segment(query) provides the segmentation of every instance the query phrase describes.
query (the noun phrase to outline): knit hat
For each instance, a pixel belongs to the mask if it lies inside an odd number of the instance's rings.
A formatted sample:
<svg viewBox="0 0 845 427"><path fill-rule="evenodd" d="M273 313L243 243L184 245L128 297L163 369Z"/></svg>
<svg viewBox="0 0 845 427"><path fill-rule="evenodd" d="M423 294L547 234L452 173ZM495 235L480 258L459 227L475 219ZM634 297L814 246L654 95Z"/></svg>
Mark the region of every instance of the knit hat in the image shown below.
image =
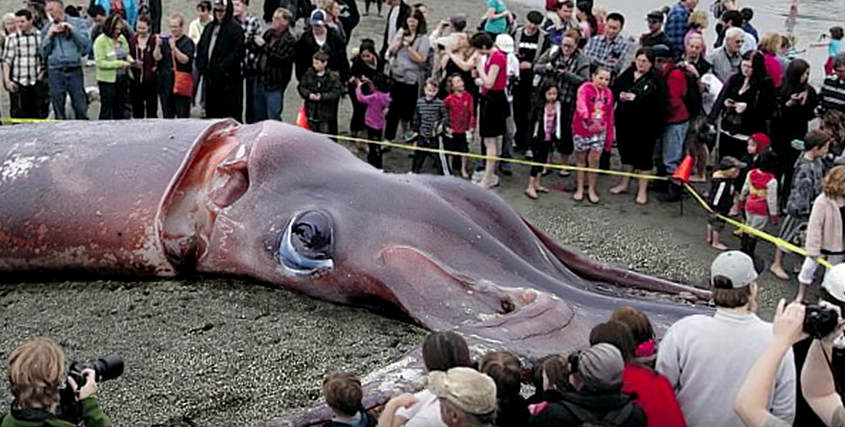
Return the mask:
<svg viewBox="0 0 845 427"><path fill-rule="evenodd" d="M497 407L497 394L495 381L487 375L466 367L455 367L445 372L439 371L432 371L428 377L428 388L436 396L447 400L458 408L468 413L476 415L486 415L494 412Z"/></svg>
<svg viewBox="0 0 845 427"><path fill-rule="evenodd" d="M763 133L755 133L750 136L750 140L753 140L757 145L756 150L756 154L764 153L768 148L771 144L771 140L769 136Z"/></svg>
<svg viewBox="0 0 845 427"><path fill-rule="evenodd" d="M613 345L606 343L599 343L586 350L582 351L578 359L578 371L587 390L599 392L619 391L622 385L622 373L624 369L624 360L620 351Z"/></svg>
<svg viewBox="0 0 845 427"><path fill-rule="evenodd" d="M750 256L740 251L733 250L724 252L715 258L711 265L711 271L710 275L711 281L718 276L725 277L730 280L732 289L744 288L754 282L758 276L754 266L754 262Z"/></svg>

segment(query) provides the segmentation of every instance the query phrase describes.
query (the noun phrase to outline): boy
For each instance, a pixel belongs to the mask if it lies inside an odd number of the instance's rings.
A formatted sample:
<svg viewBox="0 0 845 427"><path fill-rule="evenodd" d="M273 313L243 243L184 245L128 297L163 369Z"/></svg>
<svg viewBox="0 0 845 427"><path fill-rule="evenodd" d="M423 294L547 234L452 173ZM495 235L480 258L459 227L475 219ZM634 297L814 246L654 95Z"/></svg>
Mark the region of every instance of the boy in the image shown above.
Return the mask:
<svg viewBox="0 0 845 427"><path fill-rule="evenodd" d="M350 373L335 373L327 376L324 380L322 388L326 402L333 412L332 421L323 425L323 427L373 427L377 424L375 418L363 409L362 404L363 391L360 380Z"/></svg>
<svg viewBox="0 0 845 427"><path fill-rule="evenodd" d="M791 187L786 206L786 215L780 230L779 237L784 240L800 247L804 246L803 239L813 202L820 192L822 179L824 175L824 165L822 159L827 153L831 137L828 133L818 130L812 130L806 136L802 146L804 152L795 163ZM776 250L774 262L770 267L770 271L781 280L789 280L789 275L783 270L782 261L784 254L783 250ZM805 285L799 284L799 295L803 296Z"/></svg>
<svg viewBox="0 0 845 427"><path fill-rule="evenodd" d="M454 74L449 77L451 84L451 93L445 98L444 103L449 113L449 126L445 127L446 131L446 150L465 153L469 153L467 137L475 129L474 102L473 95L465 91L465 85L462 77L458 74ZM451 172L459 170L463 178L469 178L467 170L467 157L453 157L450 168Z"/></svg>
<svg viewBox="0 0 845 427"><path fill-rule="evenodd" d="M304 74L298 85L299 94L305 101L306 113L309 129L315 132L336 135L338 128L337 120L339 100L342 94L342 87L339 75L333 71L327 70L329 55L323 51L318 51L313 55L312 66Z"/></svg>
<svg viewBox="0 0 845 427"><path fill-rule="evenodd" d="M442 125L445 129L448 116L444 102L436 97L439 89L439 82L433 78L429 78L426 82L424 90L424 97L417 100L413 123L413 130L417 137L417 146L425 148L443 148L439 141L438 134L438 126ZM426 151L416 150L413 155L412 168L412 173L419 173L430 153ZM446 160L438 158L439 167L443 170Z"/></svg>
<svg viewBox="0 0 845 427"><path fill-rule="evenodd" d="M731 156L725 156L720 162L717 170L713 173L709 195L709 206L717 213L727 216L733 204L734 196L736 192L735 187L736 180L740 173L740 170L748 166L746 164ZM715 215L711 215L708 220L707 231L707 242L712 248L723 251L729 248L720 241L720 232L725 228L725 221Z"/></svg>

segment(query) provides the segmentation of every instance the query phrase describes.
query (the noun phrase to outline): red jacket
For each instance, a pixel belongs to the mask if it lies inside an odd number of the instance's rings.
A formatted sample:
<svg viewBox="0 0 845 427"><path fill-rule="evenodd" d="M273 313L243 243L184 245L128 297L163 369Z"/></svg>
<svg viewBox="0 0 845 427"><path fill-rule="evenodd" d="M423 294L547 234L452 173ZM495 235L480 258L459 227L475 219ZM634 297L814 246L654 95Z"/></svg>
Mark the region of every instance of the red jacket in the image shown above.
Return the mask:
<svg viewBox="0 0 845 427"><path fill-rule="evenodd" d="M648 427L686 427L686 423L673 389L667 378L646 367L634 364L627 363L623 372L623 393L636 393L638 397L635 403L639 404L646 414Z"/></svg>
<svg viewBox="0 0 845 427"><path fill-rule="evenodd" d="M674 64L668 64L662 73L662 75L668 87L668 113L666 119L666 124L679 124L688 121L690 116L684 101L687 93L688 85L686 76L682 70L675 68Z"/></svg>
<svg viewBox="0 0 845 427"><path fill-rule="evenodd" d="M475 128L474 106L474 101L473 97L470 93L465 91L461 94L453 93L447 96L444 101L449 117L449 123L453 133L463 133L471 131Z"/></svg>

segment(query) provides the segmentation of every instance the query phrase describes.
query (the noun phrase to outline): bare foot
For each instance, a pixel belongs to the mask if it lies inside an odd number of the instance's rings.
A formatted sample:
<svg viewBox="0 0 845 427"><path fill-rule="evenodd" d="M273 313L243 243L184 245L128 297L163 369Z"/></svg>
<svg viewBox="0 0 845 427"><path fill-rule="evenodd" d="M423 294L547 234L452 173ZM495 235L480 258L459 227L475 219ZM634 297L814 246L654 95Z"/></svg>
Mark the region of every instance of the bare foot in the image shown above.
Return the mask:
<svg viewBox="0 0 845 427"><path fill-rule="evenodd" d="M711 247L720 251L724 251L730 248L727 247L727 246L722 243L713 243L712 242Z"/></svg>
<svg viewBox="0 0 845 427"><path fill-rule="evenodd" d="M538 195L534 188L528 187L524 192L525 195L529 198L533 200L537 200L539 196Z"/></svg>
<svg viewBox="0 0 845 427"><path fill-rule="evenodd" d="M583 200L584 199L583 190L578 190L580 191L577 191L573 194L572 199L579 202Z"/></svg>
<svg viewBox="0 0 845 427"><path fill-rule="evenodd" d="M588 199L590 203L594 204L598 204L600 200L599 196L597 194L593 193L589 193L588 195Z"/></svg>
<svg viewBox="0 0 845 427"><path fill-rule="evenodd" d="M638 195L635 200L635 203L639 205L645 205L648 203L648 199L647 195L643 195L643 196Z"/></svg>
<svg viewBox="0 0 845 427"><path fill-rule="evenodd" d="M784 271L782 267L773 264L769 269L771 273L779 279L784 280L789 280L789 275Z"/></svg>
<svg viewBox="0 0 845 427"><path fill-rule="evenodd" d="M627 186L622 187L624 186L617 185L617 186L612 187L609 191L612 195L617 195L629 192Z"/></svg>
<svg viewBox="0 0 845 427"><path fill-rule="evenodd" d="M462 178L467 179L471 178L470 177L470 176L466 170L462 170L461 173Z"/></svg>

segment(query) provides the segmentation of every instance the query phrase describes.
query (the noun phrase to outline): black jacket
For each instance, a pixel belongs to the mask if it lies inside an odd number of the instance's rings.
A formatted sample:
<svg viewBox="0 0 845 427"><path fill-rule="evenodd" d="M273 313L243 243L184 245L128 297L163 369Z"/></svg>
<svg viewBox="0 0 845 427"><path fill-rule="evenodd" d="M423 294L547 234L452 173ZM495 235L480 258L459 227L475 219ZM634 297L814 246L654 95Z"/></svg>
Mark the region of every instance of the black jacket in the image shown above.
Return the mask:
<svg viewBox="0 0 845 427"><path fill-rule="evenodd" d="M329 70L322 76L318 76L313 68L309 68L299 81L298 90L300 95L304 100L308 120L335 123L336 124L339 100L342 94L342 84L337 73ZM321 94L321 100L317 101L313 101L308 98L311 93L316 93Z"/></svg>
<svg viewBox="0 0 845 427"><path fill-rule="evenodd" d="M611 87L616 102L615 119L617 130L618 139L626 139L636 143L637 140L650 141L656 140L663 131L668 101L668 89L664 79L653 69L644 75L639 80L635 80L636 65L631 65L616 78ZM619 99L622 92L630 92L636 94L636 98L632 101L621 102Z"/></svg>
<svg viewBox="0 0 845 427"><path fill-rule="evenodd" d="M264 32L263 38L266 42L262 50L262 57L259 61L259 66L263 67L262 71L264 79L264 87L268 90L275 90L280 88L284 91L291 79L293 68L293 62L295 54L295 49L296 39L292 34L290 30L287 30L279 36L274 36L274 30L269 29Z"/></svg>
<svg viewBox="0 0 845 427"><path fill-rule="evenodd" d="M599 419L609 415L613 417L627 414L617 425L621 427L647 427L646 416L641 407L633 402L634 397L621 392L602 394L592 394L567 392L561 393L552 390L543 392L544 401L549 404L540 412L529 418L527 425L533 427L579 426L587 421L578 416L575 412L583 412Z"/></svg>
<svg viewBox="0 0 845 427"><path fill-rule="evenodd" d="M400 29L412 12L412 8L402 0L400 0L399 13L394 30ZM385 29L383 33L383 45L379 53L380 58L386 58L386 54L391 40L388 39L390 22L389 17L389 10L386 18Z"/></svg>
<svg viewBox="0 0 845 427"><path fill-rule="evenodd" d="M217 118L230 117L240 120L242 111L242 101L243 95L241 65L245 50L244 43L244 32L242 28L233 18L233 9L232 2L228 2L225 15L221 21L213 20L204 29L197 48L196 63L199 72L206 80L208 89L206 93L206 112L208 118ZM219 32L210 57L211 42L214 31L219 28Z"/></svg>
<svg viewBox="0 0 845 427"><path fill-rule="evenodd" d="M322 50L329 54L328 69L337 72L344 83L348 80L350 73L350 67L346 52L346 47L344 41L334 29L327 27L327 37L322 49L317 43L313 33L310 27L305 29L296 45L295 73L298 79L302 78L303 74L312 66L312 58L315 53Z"/></svg>
<svg viewBox="0 0 845 427"><path fill-rule="evenodd" d="M342 24L347 43L352 39L351 33L360 21L360 14L355 0L336 0L340 8L340 14L339 18Z"/></svg>

